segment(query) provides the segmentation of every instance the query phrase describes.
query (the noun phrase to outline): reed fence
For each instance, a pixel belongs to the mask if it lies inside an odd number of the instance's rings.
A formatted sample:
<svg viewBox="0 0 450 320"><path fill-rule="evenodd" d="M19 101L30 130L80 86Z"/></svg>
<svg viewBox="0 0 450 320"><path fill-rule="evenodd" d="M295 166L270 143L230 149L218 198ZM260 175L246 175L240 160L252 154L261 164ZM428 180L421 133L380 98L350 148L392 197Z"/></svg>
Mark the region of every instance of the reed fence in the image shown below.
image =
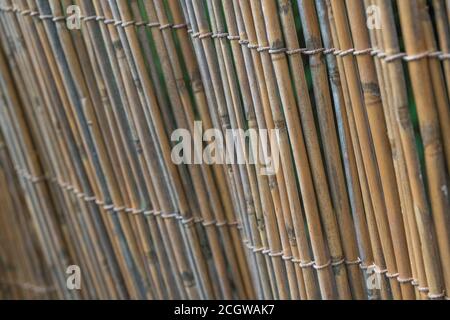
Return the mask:
<svg viewBox="0 0 450 320"><path fill-rule="evenodd" d="M449 299L450 285L450 26L450 0L0 0L0 299L369 299L398 300ZM225 137L230 129L276 131L275 144L237 134L234 148L245 161L175 163L173 154L180 142L172 137L178 128L194 137L213 128ZM248 151L262 143L265 156L279 151L279 167L266 172L265 163L251 161ZM200 147L189 145L195 160L201 158L208 143L201 138Z"/></svg>

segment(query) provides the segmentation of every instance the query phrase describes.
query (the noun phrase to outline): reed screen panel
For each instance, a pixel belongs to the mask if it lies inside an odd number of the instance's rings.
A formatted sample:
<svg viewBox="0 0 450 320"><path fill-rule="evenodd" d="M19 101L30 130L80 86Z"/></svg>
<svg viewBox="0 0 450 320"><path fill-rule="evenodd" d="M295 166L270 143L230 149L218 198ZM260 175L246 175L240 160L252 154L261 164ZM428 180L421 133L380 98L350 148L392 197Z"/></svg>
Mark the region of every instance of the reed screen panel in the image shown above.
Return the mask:
<svg viewBox="0 0 450 320"><path fill-rule="evenodd" d="M450 294L450 49L450 0L0 0L0 299L374 299L393 300L448 299Z"/></svg>

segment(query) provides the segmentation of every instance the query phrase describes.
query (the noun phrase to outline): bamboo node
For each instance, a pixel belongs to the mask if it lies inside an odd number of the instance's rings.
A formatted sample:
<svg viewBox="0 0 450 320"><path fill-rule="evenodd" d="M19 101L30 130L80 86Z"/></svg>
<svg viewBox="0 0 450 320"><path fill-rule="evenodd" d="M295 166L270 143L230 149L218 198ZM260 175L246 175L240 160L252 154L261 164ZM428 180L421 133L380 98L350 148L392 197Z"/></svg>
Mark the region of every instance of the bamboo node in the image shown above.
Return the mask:
<svg viewBox="0 0 450 320"><path fill-rule="evenodd" d="M114 24L115 22L115 20L113 19L105 19L103 23L106 25L110 24Z"/></svg>
<svg viewBox="0 0 450 320"><path fill-rule="evenodd" d="M427 287L419 287L418 290L420 292L425 293L429 292L429 288Z"/></svg>
<svg viewBox="0 0 450 320"><path fill-rule="evenodd" d="M123 212L127 209L126 208L122 206L123 207L115 207L114 206L113 211L117 213L122 212Z"/></svg>
<svg viewBox="0 0 450 320"><path fill-rule="evenodd" d="M245 45L250 49L249 45L249 41L247 40L242 39L237 42L241 45Z"/></svg>
<svg viewBox="0 0 450 320"><path fill-rule="evenodd" d="M282 260L287 261L291 261L295 263L293 259L293 256L287 256L283 255L282 258Z"/></svg>
<svg viewBox="0 0 450 320"><path fill-rule="evenodd" d="M31 17L39 16L39 12L37 11L32 11L30 14Z"/></svg>
<svg viewBox="0 0 450 320"><path fill-rule="evenodd" d="M118 27L119 26L124 22L120 20L119 20L114 22L114 26Z"/></svg>
<svg viewBox="0 0 450 320"><path fill-rule="evenodd" d="M102 21L106 20L106 17L104 16L97 16L96 19L96 21Z"/></svg>

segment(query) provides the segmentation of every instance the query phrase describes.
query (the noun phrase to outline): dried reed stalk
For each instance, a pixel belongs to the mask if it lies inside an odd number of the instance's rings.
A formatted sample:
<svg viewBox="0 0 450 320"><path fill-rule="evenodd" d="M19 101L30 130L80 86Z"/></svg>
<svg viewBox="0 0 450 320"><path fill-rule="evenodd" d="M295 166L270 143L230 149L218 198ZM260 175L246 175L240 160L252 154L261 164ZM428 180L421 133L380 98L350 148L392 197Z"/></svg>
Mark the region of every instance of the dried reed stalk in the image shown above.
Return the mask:
<svg viewBox="0 0 450 320"><path fill-rule="evenodd" d="M448 299L450 271L446 263L450 258L449 183L450 154L449 1L397 0L341 1L319 0L130 0L86 1L0 0L0 202L0 297L19 299L359 299ZM276 130L275 145L258 136L256 140L239 135L233 143L244 162L201 163L206 142L199 131L213 129L226 137L230 130ZM177 141L170 140L177 128L202 141L192 149L195 162L175 165L171 156ZM68 290L65 269L73 263L82 269L82 290ZM251 162L254 150L266 156L279 154L279 170L267 173L262 162ZM383 28L370 27L373 18ZM403 37L406 52L400 52ZM420 130L416 131L415 109Z"/></svg>

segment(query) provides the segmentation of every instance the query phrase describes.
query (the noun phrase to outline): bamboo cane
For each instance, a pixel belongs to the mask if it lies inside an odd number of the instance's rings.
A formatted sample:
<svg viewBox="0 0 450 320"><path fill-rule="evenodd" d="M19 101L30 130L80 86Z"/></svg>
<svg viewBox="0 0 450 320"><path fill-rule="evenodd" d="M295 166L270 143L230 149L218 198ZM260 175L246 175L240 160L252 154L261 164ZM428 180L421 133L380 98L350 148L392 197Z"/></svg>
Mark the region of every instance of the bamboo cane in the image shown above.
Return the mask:
<svg viewBox="0 0 450 320"><path fill-rule="evenodd" d="M325 54L329 71L329 75L334 103L334 108L337 121L341 148L343 155L349 198L355 222L356 235L358 239L358 245L360 248L361 262L361 266L366 267L372 264L373 260L373 252L370 246L369 232L364 212L364 206L362 193L368 192L365 189L361 190L358 174L358 170L351 137L344 109L345 103L350 103L344 101L342 85L339 78L339 70L336 59L332 53L333 44L331 27L328 21L327 12L325 1L320 0L316 2L316 8L324 45L324 48L328 50ZM368 206L372 207L371 202Z"/></svg>
<svg viewBox="0 0 450 320"><path fill-rule="evenodd" d="M40 202L36 202L38 198L35 197L40 194L40 199L48 199L48 195L46 195L46 190L43 185L39 186L36 184L38 194L32 194L32 201L36 204ZM41 221L39 222L43 227L45 223L46 224L49 223L50 228L53 228L52 225L55 222L50 222L52 221L46 219L49 217L41 216L43 217L36 216L37 221ZM19 109L15 109L14 113L17 112L19 112L19 114L17 115L22 123L24 123L23 115L20 114ZM30 164L35 167L33 168L39 168L40 164L33 162ZM44 229L42 236L47 238L48 240L48 233L46 236L46 229ZM13 102L14 100L16 105L18 101L18 100L17 96L15 96ZM58 236L55 230L52 236ZM31 142L30 138L26 138L29 142L27 143L31 143ZM16 77L20 75L18 73L14 75L16 76ZM7 90L11 91L12 90L11 87L8 87L11 88ZM7 85L10 86L11 86L11 82ZM32 175L35 177L37 177L37 175ZM22 168L25 168L25 166L22 166ZM41 169L37 169L35 170L39 170ZM51 205L50 203L47 205ZM7 22L5 21L4 21L5 23ZM50 218L52 218L51 215ZM12 30L14 29L9 29ZM6 68L5 71L6 73ZM38 207L40 206L39 204Z"/></svg>
<svg viewBox="0 0 450 320"><path fill-rule="evenodd" d="M142 149L140 140L139 140L135 131L133 122L129 122L131 118L129 108L127 107L128 103L133 103L137 108L140 104L138 100L136 91L130 92L131 87L126 85L132 82L130 74L122 47L117 45L113 48L112 42L118 44L118 38L117 31L114 26L108 28L107 25L102 23L103 26L102 31L103 38L107 45L109 59L119 86L119 90L123 103L123 107L118 106L114 113L122 135L124 140L122 143L127 151L125 153L131 156L135 154L135 151ZM159 201L155 197L154 190L150 195L154 209L145 212L151 229L156 230L155 222L160 230L162 237L170 238L167 234L167 230L162 220L157 218L153 213L160 212ZM104 17L106 21L111 21L112 13L107 6L100 6L100 2L94 1L98 17ZM130 159L129 163L132 164L131 169L138 182L140 178L137 160L142 163L142 171L146 166L143 156L141 151L138 159ZM164 243L169 262L174 271L174 275L179 276L173 250L169 243ZM175 290L182 294L182 288L175 288L168 286L169 294L176 296ZM148 181L148 175L146 175L146 183L150 192L153 188L153 181ZM113 67L117 66L121 67L121 71ZM166 274L166 282L171 283L168 279ZM165 260L160 258L161 262Z"/></svg>
<svg viewBox="0 0 450 320"><path fill-rule="evenodd" d="M251 51L246 45L248 42L242 15L239 9L239 4L235 3L233 8L231 3L227 2L223 2L224 10L228 28L228 34L227 38L231 40L231 44L240 78L241 88L241 92L247 92L251 93L253 103L249 103L249 108L247 112L249 124L256 121L259 129L274 129L273 120L268 119L269 125L267 125L262 106L260 94L258 90L258 86L255 69L253 64ZM286 191L284 185L284 178L282 170L278 170L274 175L268 176L270 188L277 215L278 227L283 248L283 259L285 263L289 286L291 299L300 299L300 293L298 288L299 284L303 287L303 282L302 278L297 278L298 270L292 260L294 250L296 258L298 256L295 239L292 238L292 220L290 216ZM268 98L266 93L263 101L268 109ZM267 151L272 153L269 146ZM234 11L236 18L232 14ZM278 184L278 179L282 184ZM291 248L293 244L295 248Z"/></svg>
<svg viewBox="0 0 450 320"><path fill-rule="evenodd" d="M401 215L400 194L395 181L395 171L389 144L386 125L382 110L382 103L380 98L379 87L376 77L373 61L369 55L359 54L356 58L364 94L365 104L367 107L367 115L376 153L381 178L381 182L385 195L385 200L389 224L392 236L397 240L393 242L399 277L402 280L411 278L411 269L408 254L406 241L404 221ZM355 18L350 21L350 26L353 33L364 25L364 21L363 8L362 4L354 1L347 1L347 12L354 14ZM368 33L361 32L352 36L357 54L371 46L368 40ZM404 299L414 299L412 283L400 281L402 293Z"/></svg>
<svg viewBox="0 0 450 320"><path fill-rule="evenodd" d="M244 191L238 192L244 196L248 214L250 215L253 233L259 233L260 240L256 238L255 244L252 250L258 255L265 260L268 276L270 281L266 282L265 290L264 294L267 299L276 294L276 289L274 288L273 271L270 258L265 252L269 252L266 232L264 226L264 219L262 215L262 204L257 189L257 182L251 168L249 173L242 165L238 166L234 165L233 171L236 182L242 179ZM216 60L210 37L202 37L200 40L200 34L209 34L209 28L206 24L206 18L202 12L198 4L190 1L186 1L186 7L189 15L191 26L193 31L193 35L197 35L203 48L203 52L206 58L210 76L211 77L219 115L221 122L220 126L225 131L230 128L236 128L236 124L230 123L230 116L225 99L231 100L228 90L222 90L222 84L227 86L227 81L222 82L220 71L220 65L221 61ZM266 285L271 285L270 290ZM225 93L229 94L226 97ZM253 212L253 205L255 208Z"/></svg>
<svg viewBox="0 0 450 320"><path fill-rule="evenodd" d="M160 298L166 297L165 289L161 287L157 278L155 275L158 271L154 269L160 269L163 280L167 288L169 296L174 297L175 295L172 280L167 268L170 268L166 258L160 254L162 247L160 231L155 223L154 218L148 218L149 223L149 227L151 231L151 243L155 243L155 248L148 248L144 251L149 252L147 258L153 273L154 281L156 283L158 294ZM137 186L135 184L139 181L140 189L147 189L144 182L133 173L138 170L142 170L137 163L138 159L135 157L133 152L128 153L131 158L129 162L133 163L133 169L126 165L125 152L122 152L119 156L124 172L124 176L128 176L131 184L129 192L137 192L132 190L136 190ZM92 42L95 46L99 56L107 56L111 59L111 52L104 53L108 49L101 46L99 41L94 41L94 39L101 39L101 35L98 33L100 29L96 29L92 24L88 26L92 36ZM113 63L109 65L103 60L100 66L102 70L104 80L112 79L111 73L116 74L117 82L120 82L120 75L117 70L111 70ZM116 94L118 93L115 88L115 83L109 82L109 91L113 101L116 105L114 109L116 110L122 107L120 99ZM132 139L129 135L130 129L125 126L119 129L123 136L117 138L115 142L120 149L120 144ZM119 115L116 123L115 114L111 114L109 120L112 125L120 126L125 121L119 121ZM95 13L88 3L84 2L82 5L85 11L91 16ZM136 224L141 228L147 223L140 218ZM126 103L126 98L124 97L123 86L117 84L120 88L124 103ZM156 251L157 259L152 259L151 252ZM106 38L105 29L100 30ZM143 246L147 246L146 241L142 241ZM139 231L145 233L145 227ZM167 252L170 253L171 249L167 247ZM94 3L99 11L98 3ZM109 44L108 38L104 41ZM101 17L104 15L100 14L97 16ZM151 192L152 196L155 193Z"/></svg>
<svg viewBox="0 0 450 320"><path fill-rule="evenodd" d="M349 86L349 90L352 103L352 111L357 126L358 136L360 140L363 158L370 189L372 193L377 191L377 195L373 195L374 200L373 204L384 252L389 274L392 278L390 282L395 297L400 299L401 293L396 288L398 285L393 277L397 275L397 264L395 261L392 239L387 218L387 209L385 200L382 196L382 187L381 183L378 179L378 170L374 152L370 137L369 128L366 127L367 116L363 108L364 103L362 95L360 91L359 76L356 67L356 63L351 55L342 53L353 52L352 40L349 35L350 27L347 20L345 8L342 3L330 2L332 8L342 54L341 54L346 71L346 75Z"/></svg>
<svg viewBox="0 0 450 320"><path fill-rule="evenodd" d="M379 59L375 59L375 66L380 86L381 96L383 104L384 114L386 121L388 135L391 145L395 171L396 175L403 215L405 223L406 238L409 252L413 279L421 279L422 282L426 282L424 271L423 260L418 251L421 245L418 237L417 226L415 221L412 196L409 184L401 183L401 181L407 181L407 175L404 154L400 142L401 142L398 131L394 122L392 112L394 103L392 98L393 94L391 90L390 81L383 72L382 67L382 61ZM380 36L378 31L373 28L370 32L371 46L374 51L382 50L385 48L379 45ZM421 295L416 286L416 297ZM371 4L366 2L366 6Z"/></svg>
<svg viewBox="0 0 450 320"><path fill-rule="evenodd" d="M299 72L293 70L291 73L294 81L294 91L297 97L298 108L302 127L304 131L304 135L311 166L313 180L316 190L318 203L331 256L332 256L332 266L337 270L335 274L339 297L343 299L348 299L351 295L348 282L347 270L339 271L337 269L345 269L342 247L336 217L334 214L330 196L328 183L323 165L323 161L320 152L318 137L311 106L311 102L309 94L300 94L300 92L308 92L306 79L301 61L300 49L296 34L292 28L294 24L292 9L289 3L282 2L278 2L280 9L280 18L285 37L287 54L291 66L299 66ZM319 112L319 117L321 117L321 122L328 122L329 118L325 116L323 112ZM313 67L314 81L318 80L315 66ZM319 102L319 109L323 111L323 104ZM336 191L335 186L333 183L333 190ZM308 41L306 45L311 45Z"/></svg>
<svg viewBox="0 0 450 320"><path fill-rule="evenodd" d="M82 79L80 75L81 70L79 69L79 65L76 60L76 54L71 43L69 42L66 36L66 42L59 49L55 37L55 33L51 33L56 29L47 29L51 27L50 20L46 26L50 41L53 48L55 50L58 52L58 50L66 50L69 52L69 56L72 60L73 65L72 63L71 67L75 68L74 73L79 79L78 83L81 87L76 88L69 89L69 98L76 107L78 99L75 97L77 89L80 89L85 95L89 96L87 92L86 84ZM96 168L98 174L100 178L102 188L103 192L107 192L105 181L103 177L101 177L100 170L100 163L94 161L93 163ZM88 134L85 127L84 127L85 133L83 138L87 144L89 151L89 143L90 145L90 149L93 155L97 154L92 147L93 143L92 140L89 142L91 138ZM104 165L108 165L105 156L106 153L104 145L102 146L100 143L101 148L99 154L104 158L101 158L103 162L101 163ZM70 88L71 84L70 79L68 76L67 72L62 72L64 76L63 78L66 82L66 85ZM78 108L77 115L81 119L80 126L87 126L82 122L83 116ZM89 116L90 121L96 121L95 115L93 114L91 109ZM126 217L122 216L122 224L129 227L128 222ZM60 9L56 5L51 9L56 10L56 16L60 16ZM100 200L105 203L109 203L109 195L106 193L104 199ZM97 121L96 129L96 137L100 137L100 133ZM43 3L38 3L40 10L46 10ZM64 30L60 24L59 32L64 35ZM64 68L64 62L60 61L59 67ZM97 227L100 226L98 220L97 222ZM134 246L132 250L136 250ZM93 192L99 192L98 190ZM89 192L88 190L84 192ZM135 280L136 284L138 282ZM98 140L99 142L102 140Z"/></svg>
<svg viewBox="0 0 450 320"><path fill-rule="evenodd" d="M413 27L413 19L419 12L418 4L404 1L398 1L398 5L401 12L400 18L402 30L405 36L406 53L410 56L415 57L419 57L409 62L408 66L410 73L415 75L411 79L418 111L422 137L425 150L425 156L426 170L428 178L431 203L433 214L441 261L445 261L448 254L448 224L444 212L448 212L448 193L445 193L447 186L445 174L445 163L439 131L439 123L436 109L435 100L432 94L431 80L427 63L424 59L419 59L421 54L427 50L423 29ZM448 278L447 271L443 265L443 272L446 289L448 286ZM430 298L440 298L445 295L441 293L429 294ZM412 30L416 30L413 35Z"/></svg>
<svg viewBox="0 0 450 320"><path fill-rule="evenodd" d="M449 19L446 14L446 6L445 1L441 0L433 0L432 7L435 13L436 24L437 30L437 35L439 42L439 47L441 51L440 59L441 59L443 64L444 74L446 80L447 86L447 96L450 97L450 59L448 55L450 52L450 39L449 35L450 31ZM450 10L448 7L449 6L447 3L447 9Z"/></svg>
<svg viewBox="0 0 450 320"><path fill-rule="evenodd" d="M161 116L158 110L158 106L153 91L149 76L145 73L144 64L144 60L142 54L138 48L138 44L135 30L130 28L124 28L123 33L129 43L131 55L128 57L129 63L135 63L137 67L135 71L138 78L142 82L142 86L146 89L143 93L143 101L149 108L152 123L155 127L155 135L157 135L165 162L168 167L169 171L173 178L170 180L175 181L179 179L179 174L176 168L171 162L169 154L169 145L165 133ZM201 250L199 245L198 236L194 229L188 227L186 230L188 234L195 257L195 261L198 266L203 280L203 285L207 290L209 296L212 296L208 277L207 267L202 258ZM126 3L120 2L116 3L110 2L114 15L116 21L131 21L131 15ZM180 206L180 213L187 221L191 220L190 214L187 210L189 205L183 190L180 190L177 195ZM186 285L187 289L193 291L191 279L187 278ZM175 189L180 189L181 183L173 183Z"/></svg>
<svg viewBox="0 0 450 320"><path fill-rule="evenodd" d="M448 299L449 271L448 88L448 0L0 0L0 297L6 299ZM194 139L194 163L175 164L171 158L179 146L171 140L182 129ZM225 162L209 164L200 148L209 147L202 131L212 129L228 139L224 150L215 149ZM82 290L71 290L65 268L74 264L80 267ZM279 171L268 172L265 161L279 155ZM276 131L270 142L258 135L267 129ZM228 141L229 129L242 133ZM231 160L229 146L240 154Z"/></svg>
<svg viewBox="0 0 450 320"><path fill-rule="evenodd" d="M35 53L36 52L33 56L32 54L31 57L37 56L41 58L39 55L41 51L39 50L34 49ZM57 164L58 160L54 155L53 157L53 162ZM42 61L42 58L39 63L36 65L45 65L45 62ZM58 146L53 146L55 147L50 148L50 150L57 150L58 148ZM56 140L53 138L47 138L48 142L52 140ZM24 31L23 33L25 36L29 33ZM49 114L54 114L54 111L49 111ZM62 178L58 174L57 178L60 179ZM69 202L66 204L70 206L71 205ZM54 94L51 98L55 98ZM48 105L49 105L48 100L46 100ZM69 224L69 229L71 226L71 224ZM61 166L64 166L64 164L61 164ZM36 66L37 70L39 67ZM67 162L67 155L66 157L65 156ZM49 125L50 125L50 123L46 123ZM49 76L47 73L46 76ZM44 90L43 88L43 92L45 92ZM77 224L75 223L74 223L75 225Z"/></svg>
<svg viewBox="0 0 450 320"><path fill-rule="evenodd" d="M276 214L274 205L271 198L267 177L257 173L256 178L258 187L261 194L262 208L266 214L263 218L268 238L268 255L271 257L275 273L275 278L278 294L280 299L288 299L288 288L284 277L286 272L282 266L281 251L281 245L278 228L276 224ZM243 128L244 121L239 101L236 99L238 94L236 85L238 80L232 70L232 62L226 47L227 43L226 38L217 36L216 40L219 44L221 51L217 50L219 61L223 59L224 65L221 69L221 73L227 75L223 82L228 81L230 91L225 93L228 101L232 101L233 109L229 108L228 112L230 116L232 128ZM208 7L211 16L214 16L213 25L212 29L214 34L220 35L225 33L223 23L217 7L219 4L213 1ZM255 123L255 119L252 111L248 111L247 114L250 118L249 123L249 128L254 129ZM243 102L247 106L251 106L252 102L248 94L245 94ZM245 84L245 80L244 76L241 72L238 76L241 84ZM241 70L243 69L243 61L240 60ZM240 146L244 146L245 142L241 141ZM256 171L261 169L256 164ZM246 152L242 148L240 152ZM236 53L236 46L233 52ZM247 169L249 172L253 169ZM244 57L240 56L241 60Z"/></svg>
<svg viewBox="0 0 450 320"><path fill-rule="evenodd" d="M441 131L442 141L445 157L446 155L447 170L450 166L450 124L450 118L449 97L446 93L444 76L442 72L441 63L440 59L430 59L428 61L433 87L433 91L435 95L435 99L438 112ZM423 16L423 30L425 37L427 49L431 52L438 52L438 46L434 34L433 27L430 20L430 16L428 11L426 2L419 0L419 13L422 18ZM439 15L439 11L435 13Z"/></svg>
<svg viewBox="0 0 450 320"><path fill-rule="evenodd" d="M429 208L425 196L424 186L420 172L419 160L415 148L414 139L415 141L411 120L407 109L405 110L407 103L405 80L398 71L403 67L397 62L395 66L394 62L382 66L388 69L389 74L386 77L389 84L392 88L392 92L395 91L398 98L391 98L390 115L392 126L397 133L397 139L402 142L403 150L398 150L403 153L408 170L411 189L415 205L416 218L418 229L433 227L425 222L422 215L430 214ZM383 22L385 24L387 32L382 34L384 41L380 38L381 48L389 55L393 55L398 54L399 50L398 43L395 38L395 25L393 21L392 8L388 2L383 1L379 1ZM421 237L422 245L429 248L423 252L424 261L429 281L436 283L436 276L440 273L436 269L436 265L431 265L428 263L436 258L429 258L437 253L433 247L433 237L427 238ZM418 289L426 287L423 276L418 279ZM433 235L433 230L429 228L426 233ZM433 288L437 288L435 284L432 284ZM425 293L421 291L421 296Z"/></svg>
<svg viewBox="0 0 450 320"><path fill-rule="evenodd" d="M317 201L314 197L312 173L310 165L308 163L305 140L310 147L314 140L314 135L311 130L311 123L309 123L304 137L302 133L302 128L308 120L304 118L300 123L299 115L294 107L296 104L293 89L288 80L288 66L286 57L283 52L284 51L281 31L277 17L270 14L275 8L275 1L269 1L262 4L268 39L270 44L269 54L271 54L273 64L282 102L290 138L292 142L293 153L299 176L305 208L305 212L308 219L310 232L315 241L311 241L315 257L315 268L318 274L323 299L331 299L335 296L333 288L333 282L331 272L332 265L343 259L340 255L340 247L333 219L330 215L331 212L326 209L323 198L319 201L321 208L326 212L320 211L323 215L326 233L330 242L329 245L338 246L330 248L332 256L331 260L329 260L323 239L319 221ZM348 284L344 284L346 280L345 281L339 281L339 296L345 299L348 295ZM316 181L316 192L321 193L317 189L320 184L326 183L323 179L323 174ZM315 171L320 170L320 163L313 165ZM319 159L311 159L311 163ZM325 191L322 184L321 192ZM344 272L342 276L346 279L346 275Z"/></svg>
<svg viewBox="0 0 450 320"><path fill-rule="evenodd" d="M315 90L315 98L319 120L321 136L324 142L324 151L332 197L340 230L345 257L353 296L357 299L363 299L363 289L359 267L359 260L356 243L356 236L350 215L350 205L348 201L347 189L345 185L343 166L341 165L338 139L332 111L332 105L327 73L325 64L318 53L308 56L313 78L313 86ZM320 39L320 33L318 20L313 1L299 1L298 4L304 32L306 48L322 48L322 42L315 39ZM282 7L286 4L279 2L279 6Z"/></svg>

